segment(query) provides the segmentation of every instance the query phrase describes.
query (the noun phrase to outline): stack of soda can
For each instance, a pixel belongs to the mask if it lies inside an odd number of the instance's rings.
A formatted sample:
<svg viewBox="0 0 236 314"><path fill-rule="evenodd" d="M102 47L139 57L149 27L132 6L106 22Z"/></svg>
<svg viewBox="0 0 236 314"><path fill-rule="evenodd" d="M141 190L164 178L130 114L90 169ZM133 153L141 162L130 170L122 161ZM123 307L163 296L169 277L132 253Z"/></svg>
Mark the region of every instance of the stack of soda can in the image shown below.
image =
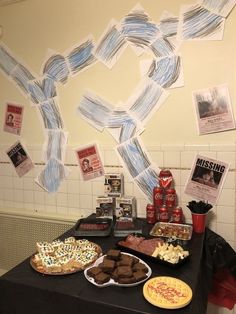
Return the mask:
<svg viewBox="0 0 236 314"><path fill-rule="evenodd" d="M177 205L177 197L176 192L173 186L173 178L172 174L169 169L165 169L160 171L159 178L159 186L154 187L153 192L153 204L148 204L146 209L147 211L147 222L150 223L160 222L164 222L183 223L183 215L182 208Z"/></svg>

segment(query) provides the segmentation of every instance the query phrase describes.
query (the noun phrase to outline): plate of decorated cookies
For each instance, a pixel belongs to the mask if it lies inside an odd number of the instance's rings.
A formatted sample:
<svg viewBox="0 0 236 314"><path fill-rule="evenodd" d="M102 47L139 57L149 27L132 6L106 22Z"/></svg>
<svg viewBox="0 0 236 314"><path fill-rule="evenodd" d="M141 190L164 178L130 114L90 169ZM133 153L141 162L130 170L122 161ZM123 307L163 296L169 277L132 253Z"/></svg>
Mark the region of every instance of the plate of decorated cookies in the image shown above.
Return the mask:
<svg viewBox="0 0 236 314"><path fill-rule="evenodd" d="M87 280L91 283L98 287L106 287L112 285L126 287L130 287L138 285L145 281L150 277L152 272L150 267L141 259L131 254L122 252L116 249L110 249L107 254L102 256L95 261L94 264L84 270L84 274Z"/></svg>
<svg viewBox="0 0 236 314"><path fill-rule="evenodd" d="M102 254L101 247L95 243L87 240L88 239L81 239L77 240L73 237L69 237L63 240L58 239L51 242L46 242L44 241L36 243L37 252L31 256L30 260L30 264L34 270L40 273L50 275L64 275L82 271L87 267L94 263Z"/></svg>

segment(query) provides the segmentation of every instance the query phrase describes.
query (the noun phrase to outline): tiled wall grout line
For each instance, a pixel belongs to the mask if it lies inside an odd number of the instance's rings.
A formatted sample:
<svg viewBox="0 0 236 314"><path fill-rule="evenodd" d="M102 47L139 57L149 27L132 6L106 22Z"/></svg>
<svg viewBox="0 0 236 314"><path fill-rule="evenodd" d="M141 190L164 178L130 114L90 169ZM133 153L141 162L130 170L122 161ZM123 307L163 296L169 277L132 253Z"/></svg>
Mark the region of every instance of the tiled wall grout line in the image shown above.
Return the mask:
<svg viewBox="0 0 236 314"><path fill-rule="evenodd" d="M4 152L7 148L6 145L0 145L0 210L5 212L12 211L34 215L51 215L57 217L67 217L73 219L81 215L85 216L95 211L96 203L96 197L103 194L103 188L104 178L100 177L90 181L83 181L79 170L79 166L76 160L73 148L69 147L65 161L65 166L71 168L68 176L62 183L57 193L51 194L44 191L35 183L35 179L40 170L45 164L42 159L41 146L29 146L28 151L34 162L35 166L33 171L28 173L22 178L18 177L13 166ZM185 182L187 182L195 155L200 154L208 156L214 155L216 159L223 160L230 163L230 167L218 204L214 206L213 210L215 215L211 223L211 228L227 239L236 249L236 214L235 210L236 206L236 153L235 144L225 146L215 145L208 146L198 145L186 146L182 145L170 147L165 147L153 146L148 150L153 163L157 165L160 169L167 168L172 172L179 202L178 205L183 207L188 222L190 222L191 217L188 209L186 205L192 198L184 193ZM146 214L145 210L147 202L144 194L139 190L118 160L114 149L105 147L101 152L105 173L124 173L125 194L135 196L137 200L138 215L144 218Z"/></svg>
<svg viewBox="0 0 236 314"><path fill-rule="evenodd" d="M166 168L170 170L191 170L191 168L189 167L175 167L171 166L169 167L165 167ZM111 165L103 164L104 168L112 168L123 169L123 166L115 165ZM65 166L72 167L78 167L78 164L66 163L64 163ZM45 163L41 163L35 162L34 164L37 166L45 165ZM229 169L229 172L234 172L236 170L236 166L235 164L234 168ZM0 164L6 164L11 165L11 163L9 162L0 161ZM160 167L160 168L164 168L164 167Z"/></svg>

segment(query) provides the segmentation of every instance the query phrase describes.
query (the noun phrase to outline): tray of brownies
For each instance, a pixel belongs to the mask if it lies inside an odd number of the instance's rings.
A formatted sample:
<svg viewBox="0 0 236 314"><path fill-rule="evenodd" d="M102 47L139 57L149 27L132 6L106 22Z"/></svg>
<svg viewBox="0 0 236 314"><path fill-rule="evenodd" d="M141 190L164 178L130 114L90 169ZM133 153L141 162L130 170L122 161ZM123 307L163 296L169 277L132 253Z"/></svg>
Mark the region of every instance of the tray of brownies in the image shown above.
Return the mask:
<svg viewBox="0 0 236 314"><path fill-rule="evenodd" d="M150 267L143 261L139 258L129 253L124 253L119 250L115 249L110 249L106 254L97 259L93 265L84 270L84 274L87 280L91 283L98 287L106 287L112 285L124 287L130 287L138 285L145 281L150 277L152 272Z"/></svg>

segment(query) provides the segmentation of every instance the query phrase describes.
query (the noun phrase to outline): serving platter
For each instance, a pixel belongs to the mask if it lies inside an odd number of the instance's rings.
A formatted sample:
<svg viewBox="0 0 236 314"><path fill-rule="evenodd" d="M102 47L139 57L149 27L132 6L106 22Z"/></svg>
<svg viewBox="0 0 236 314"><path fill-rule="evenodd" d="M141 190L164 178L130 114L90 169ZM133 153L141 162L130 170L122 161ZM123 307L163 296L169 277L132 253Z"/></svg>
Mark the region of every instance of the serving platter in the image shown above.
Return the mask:
<svg viewBox="0 0 236 314"><path fill-rule="evenodd" d="M171 223L165 222L157 222L153 227L150 232L150 236L169 238L174 238L178 240L185 241L187 241L191 239L192 235L192 229L193 231L192 225L186 224Z"/></svg>
<svg viewBox="0 0 236 314"><path fill-rule="evenodd" d="M184 264L184 263L188 261L191 255L191 252L189 252L189 255L184 257L185 258L179 258L178 262L174 263L172 263L157 256L155 257L151 254L155 252L153 248L153 252L145 252L145 250L139 250L138 246L130 246L128 242L126 243L127 239L131 237L135 237L144 239L146 241L154 241L155 238L158 246L158 243L165 245L167 244L166 240L160 238L158 242L158 238L154 237L156 238L145 237L140 234L131 234L117 242L116 244L117 248L121 249L122 250L131 254L133 254L141 258L146 261L150 261L153 262L167 266L171 268L177 268ZM175 244L172 245L175 246ZM185 247L182 248L185 249Z"/></svg>
<svg viewBox="0 0 236 314"><path fill-rule="evenodd" d="M96 261L102 254L102 250L100 246L93 242L89 241L86 239L75 240L75 238L70 237L68 239L74 242L67 242L66 238L64 242L57 239L58 246L54 248L51 243L45 242L38 242L37 247L38 248L37 252L30 257L30 264L33 269L39 273L46 275L55 275L53 276L73 274L77 272L82 271L88 267ZM46 247L47 251L48 252L44 252ZM50 253L48 251L50 247Z"/></svg>
<svg viewBox="0 0 236 314"><path fill-rule="evenodd" d="M99 236L104 237L110 235L110 234L112 230L113 223L112 219L108 218L84 218L78 220L74 228L74 236L86 236L86 237L90 236L94 236L99 237Z"/></svg>
<svg viewBox="0 0 236 314"><path fill-rule="evenodd" d="M70 270L66 271L57 272L53 272L47 271L43 269L38 267L33 261L34 255L32 255L30 259L30 264L31 266L35 271L44 275L59 276L72 274L83 271L85 269L79 268L74 268ZM88 266L90 266L89 264Z"/></svg>
<svg viewBox="0 0 236 314"><path fill-rule="evenodd" d="M152 271L148 264L143 261L143 260L132 254L122 252L122 254L138 259L139 263L140 263L144 264L147 269L146 278L136 282L127 284L124 284L116 282L115 280L111 278L108 282L101 284L96 283L93 277L89 276L88 273L89 269L93 267L99 266L99 264L101 264L106 256L107 255L104 255L97 259L93 265L85 269L84 272L85 278L91 283L96 286L100 288L102 288L110 286L127 287L131 287L136 286L144 282L148 279L149 279L152 273Z"/></svg>

